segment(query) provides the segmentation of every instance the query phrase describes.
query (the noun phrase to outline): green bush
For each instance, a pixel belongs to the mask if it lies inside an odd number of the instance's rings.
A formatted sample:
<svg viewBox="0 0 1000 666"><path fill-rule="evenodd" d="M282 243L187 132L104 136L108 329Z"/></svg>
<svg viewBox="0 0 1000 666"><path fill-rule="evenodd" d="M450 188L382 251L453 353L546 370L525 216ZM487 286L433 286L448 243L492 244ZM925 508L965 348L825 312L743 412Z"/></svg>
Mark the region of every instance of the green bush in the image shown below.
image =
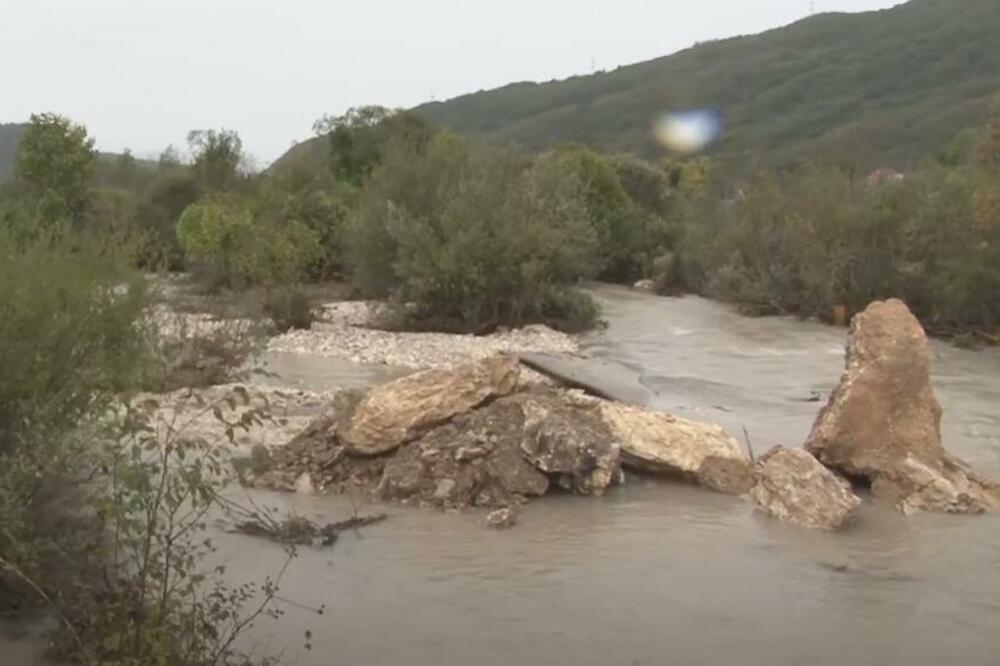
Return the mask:
<svg viewBox="0 0 1000 666"><path fill-rule="evenodd" d="M315 260L307 268L306 277L311 280L322 280L343 274L346 270L344 243L345 230L350 212L356 203L357 191L350 185L330 180L327 176L296 168L264 181L254 202L258 214L276 224L288 222L299 224L307 228L316 235L319 247Z"/></svg>
<svg viewBox="0 0 1000 666"><path fill-rule="evenodd" d="M119 394L139 386L153 359L144 331L143 312L147 302L143 281L130 273L122 261L91 240L70 236L52 239L18 237L0 225L0 554L29 569L51 553L50 543L63 527L46 530L40 513L55 479L77 472L83 443L69 434L94 427L96 418L108 411Z"/></svg>
<svg viewBox="0 0 1000 666"><path fill-rule="evenodd" d="M202 196L201 187L193 172L188 168L177 166L165 166L160 168L157 174L139 194L134 217L134 227L144 240L140 263L143 268L156 269L178 270L184 267L184 253L177 236L177 222L184 210Z"/></svg>
<svg viewBox="0 0 1000 666"><path fill-rule="evenodd" d="M47 431L60 433L78 424L85 415L105 406L116 394L138 384L145 372L149 348L141 332L142 313L148 302L144 281L129 272L126 262L108 251L104 244L72 236L57 241L17 239L0 226L0 418L0 453L36 439L45 442Z"/></svg>
<svg viewBox="0 0 1000 666"><path fill-rule="evenodd" d="M0 608L5 612L32 602L42 603L59 623L52 642L57 656L79 664L240 666L257 663L239 652L235 639L255 617L272 612L277 580L231 587L223 579L224 569L205 559L215 550L207 529L209 513L231 506L221 499L221 490L234 479L224 457L225 442L210 441L182 425L200 414L215 414L229 434L261 423L269 415L249 405L248 393L237 390L211 405L193 394L170 407L175 417L157 416L158 404L131 399L155 361L154 342L148 333L146 285L111 248L115 246L69 233L46 238L19 237L0 224ZM235 415L237 402L246 407Z"/></svg>
<svg viewBox="0 0 1000 666"><path fill-rule="evenodd" d="M358 212L348 231L348 255L356 281L368 296L391 298L398 303L410 305L414 320L434 327L485 331L497 326L543 321L555 324L580 312L562 312L552 295L569 289L578 279L597 273L597 236L587 217L586 203L580 197L582 183L549 160L534 164L517 154L470 145L453 135L439 134L424 147L399 141L387 148L383 164L376 170L361 195Z"/></svg>
<svg viewBox="0 0 1000 666"><path fill-rule="evenodd" d="M853 182L850 176L837 170L805 166L781 175L762 172L732 188L729 197L713 197L706 205L693 207L681 249L684 281L692 289L741 304L747 311L830 317L834 305L845 305L850 312L858 312L874 300L895 297L903 298L922 321L933 330L949 330L959 327L993 328L1000 319L1000 228L977 224L974 192L978 177L973 169L932 167L910 174L903 181L873 186Z"/></svg>
<svg viewBox="0 0 1000 666"><path fill-rule="evenodd" d="M669 208L669 193L666 173L657 173L656 168L640 160L623 157L607 158L585 148L566 148L539 156L539 164L560 172L578 188L575 197L582 203L585 219L593 227L599 250L599 268L596 275L601 279L621 283L630 283L647 274L653 257L659 252L668 249L673 241L670 226L665 221Z"/></svg>
<svg viewBox="0 0 1000 666"><path fill-rule="evenodd" d="M308 297L301 289L292 287L272 291L265 295L262 308L265 315L273 321L276 328L281 334L293 329L306 330L310 329L315 318L312 306Z"/></svg>
<svg viewBox="0 0 1000 666"><path fill-rule="evenodd" d="M293 283L303 279L309 267L320 258L322 250L317 234L303 224L293 220L273 221L257 216L246 203L235 199L214 197L189 206L181 216L177 226L178 238L188 260L206 271L213 284L238 288L256 284L268 285Z"/></svg>

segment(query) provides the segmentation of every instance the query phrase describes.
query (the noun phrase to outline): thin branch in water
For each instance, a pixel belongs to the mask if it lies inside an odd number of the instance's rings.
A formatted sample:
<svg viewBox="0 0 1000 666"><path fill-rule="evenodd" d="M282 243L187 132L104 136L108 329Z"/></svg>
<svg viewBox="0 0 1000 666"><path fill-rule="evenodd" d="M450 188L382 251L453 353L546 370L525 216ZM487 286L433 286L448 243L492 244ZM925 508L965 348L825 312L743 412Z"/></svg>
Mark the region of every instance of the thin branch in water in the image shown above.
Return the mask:
<svg viewBox="0 0 1000 666"><path fill-rule="evenodd" d="M756 463L756 458L750 437L747 428L744 426L742 427L751 463Z"/></svg>

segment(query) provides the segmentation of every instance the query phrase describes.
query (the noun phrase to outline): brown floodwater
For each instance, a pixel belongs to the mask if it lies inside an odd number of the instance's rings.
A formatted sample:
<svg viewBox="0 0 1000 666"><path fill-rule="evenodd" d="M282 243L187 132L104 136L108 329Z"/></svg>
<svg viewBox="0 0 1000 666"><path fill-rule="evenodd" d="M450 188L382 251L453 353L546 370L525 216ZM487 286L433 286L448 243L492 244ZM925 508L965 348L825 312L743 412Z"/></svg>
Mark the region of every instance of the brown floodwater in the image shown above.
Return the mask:
<svg viewBox="0 0 1000 666"><path fill-rule="evenodd" d="M499 533L485 528L480 512L449 514L396 507L362 506L361 511L387 510L389 521L343 536L333 549L301 549L282 582L282 596L303 605L326 605L322 617L286 604L282 620L261 620L249 638L263 652L283 652L288 664L394 666L493 665L817 665L995 666L1000 663L1000 515L969 517L922 515L907 518L867 502L856 525L841 533L811 532L758 515L749 503L687 485L630 475L627 484L598 499L554 495L529 504L514 529ZM694 297L666 299L622 289L597 288L610 327L585 339L587 353L629 367L654 394L653 405L688 417L721 423L742 440L745 426L758 453L775 444L799 445L842 369L845 331L786 318L749 319L725 306ZM969 352L934 342L934 382L945 411L945 445L990 475L1000 476L1000 352ZM243 536L220 534L222 550L236 576L259 579L281 566L281 547ZM342 519L353 510L350 498L254 493L255 500L324 520ZM337 379L342 370L356 379L376 370L343 368L315 358L295 371L305 387ZM311 650L302 649L305 630L311 631Z"/></svg>
<svg viewBox="0 0 1000 666"><path fill-rule="evenodd" d="M680 484L630 476L628 484L597 500L558 495L529 504L516 528L502 533L485 529L479 513L446 514L391 507L389 521L343 537L331 551L303 549L283 582L283 595L300 603L327 606L323 617L289 607L282 621L261 624L254 635L263 649L282 650L298 664L437 665L586 664L748 664L995 665L1000 663L1000 517L902 516L867 503L853 528L835 535L798 529L757 514L747 502ZM616 288L599 288L610 327L586 339L588 353L632 368L655 394L654 405L688 416L722 423L741 436L745 426L758 451L775 444L799 445L818 409L842 371L845 331L785 318L744 319L726 306L696 298L664 299ZM944 408L946 446L987 472L1000 477L1000 353L968 352L935 342L935 385ZM229 535L223 537L234 572L263 575L280 561L279 547ZM348 499L265 494L261 498L320 519L334 520L352 511ZM311 651L300 650L305 629L312 630Z"/></svg>

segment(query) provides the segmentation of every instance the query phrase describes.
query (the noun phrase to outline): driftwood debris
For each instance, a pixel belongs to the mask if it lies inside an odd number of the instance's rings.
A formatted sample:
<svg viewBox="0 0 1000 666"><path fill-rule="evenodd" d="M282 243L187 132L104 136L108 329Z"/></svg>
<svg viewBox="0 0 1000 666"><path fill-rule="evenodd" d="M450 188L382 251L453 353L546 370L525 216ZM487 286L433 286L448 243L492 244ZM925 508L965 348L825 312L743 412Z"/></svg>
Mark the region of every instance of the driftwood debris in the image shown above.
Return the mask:
<svg viewBox="0 0 1000 666"><path fill-rule="evenodd" d="M284 519L279 519L266 510L255 506L251 509L230 503L226 508L235 519L228 527L229 532L266 538L279 543L291 545L318 545L322 547L332 546L343 531L365 527L385 520L388 516L383 513L364 515L356 515L344 520L332 523L319 524L303 516L289 513Z"/></svg>

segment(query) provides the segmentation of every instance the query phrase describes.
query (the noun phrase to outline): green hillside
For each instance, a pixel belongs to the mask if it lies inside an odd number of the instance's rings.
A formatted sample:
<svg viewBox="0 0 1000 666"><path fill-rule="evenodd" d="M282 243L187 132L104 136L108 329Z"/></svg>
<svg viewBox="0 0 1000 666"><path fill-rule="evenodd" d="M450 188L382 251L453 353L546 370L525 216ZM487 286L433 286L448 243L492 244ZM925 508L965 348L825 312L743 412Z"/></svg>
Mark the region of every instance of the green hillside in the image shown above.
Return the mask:
<svg viewBox="0 0 1000 666"><path fill-rule="evenodd" d="M650 125L661 112L707 106L722 111L727 129L715 152L738 159L778 163L801 156L852 162L861 166L905 166L939 149L962 130L982 125L990 99L1000 88L1000 3L996 0L913 0L894 9L857 14L823 14L765 33L703 44L677 54L607 72L541 84L521 83L418 107L416 111L435 124L495 141L513 142L533 151L562 142L579 142L607 150L625 150L652 157L663 152L651 137Z"/></svg>

